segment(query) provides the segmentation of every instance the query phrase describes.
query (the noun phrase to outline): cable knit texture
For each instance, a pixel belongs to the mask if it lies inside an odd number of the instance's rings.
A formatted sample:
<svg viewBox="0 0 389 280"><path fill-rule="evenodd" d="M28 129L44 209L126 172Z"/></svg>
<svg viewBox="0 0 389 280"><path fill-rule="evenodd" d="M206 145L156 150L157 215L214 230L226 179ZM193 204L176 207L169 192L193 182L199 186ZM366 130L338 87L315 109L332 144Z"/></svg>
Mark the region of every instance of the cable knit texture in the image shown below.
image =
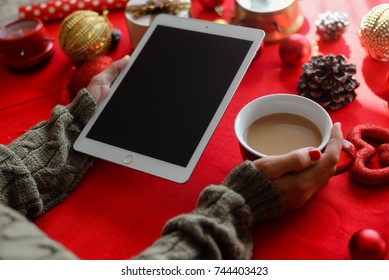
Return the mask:
<svg viewBox="0 0 389 280"><path fill-rule="evenodd" d="M95 109L94 100L84 88L78 95L72 104L66 107L58 106L54 109L50 120L38 124L8 146L0 146L0 259L72 259L76 257L62 246L50 239L25 217L35 219L64 199L80 180L92 162L91 158L73 150L72 146L75 140ZM221 186L213 185L206 187L200 195L196 209L191 213L181 215L167 222L160 239L142 253L134 259L247 259L251 257L252 247L251 227L253 223L276 217L282 214L284 207L282 196L251 162L247 161L233 169ZM123 244L124 247L132 244Z"/></svg>
<svg viewBox="0 0 389 280"><path fill-rule="evenodd" d="M258 170L252 162L247 161L233 170L225 180L223 184L234 190L235 192L239 193L244 197L247 204L249 205L254 217L254 222L259 222L271 219L279 216L285 211L285 202L283 197L279 190L273 186L271 182Z"/></svg>
<svg viewBox="0 0 389 280"><path fill-rule="evenodd" d="M0 146L0 203L11 207L31 219L35 219L65 198L78 182L91 164L91 157L84 155L73 150L72 146L75 140L95 110L95 103L86 90L82 90L70 106L56 106L52 113L50 120L38 124L8 146Z"/></svg>
<svg viewBox="0 0 389 280"><path fill-rule="evenodd" d="M61 245L47 237L35 224L28 221L24 216L10 208L0 204L0 259L16 260L17 259L39 259L43 260L50 259L54 260L57 259L76 259L76 256L66 249Z"/></svg>
<svg viewBox="0 0 389 280"><path fill-rule="evenodd" d="M252 242L251 227L254 222L262 221L280 216L284 212L285 205L281 194L256 168L250 161L246 161L231 171L229 175L221 186L208 186L200 195L197 207L192 213L179 216L168 222L163 231L163 236L136 258L140 259L250 259L252 252Z"/></svg>

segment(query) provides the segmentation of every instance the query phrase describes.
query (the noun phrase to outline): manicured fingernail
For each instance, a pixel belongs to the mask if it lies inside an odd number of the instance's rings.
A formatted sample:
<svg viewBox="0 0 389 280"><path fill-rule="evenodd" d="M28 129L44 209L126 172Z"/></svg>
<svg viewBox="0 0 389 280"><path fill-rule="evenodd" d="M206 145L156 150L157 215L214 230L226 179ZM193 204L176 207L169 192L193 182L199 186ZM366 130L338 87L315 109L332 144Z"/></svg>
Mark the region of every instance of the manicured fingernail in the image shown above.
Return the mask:
<svg viewBox="0 0 389 280"><path fill-rule="evenodd" d="M340 127L341 129L341 123L339 122L337 122L333 125L336 125Z"/></svg>
<svg viewBox="0 0 389 280"><path fill-rule="evenodd" d="M321 155L321 152L318 150L314 148L310 148L312 149L309 149L309 156L312 161L316 161L320 159Z"/></svg>

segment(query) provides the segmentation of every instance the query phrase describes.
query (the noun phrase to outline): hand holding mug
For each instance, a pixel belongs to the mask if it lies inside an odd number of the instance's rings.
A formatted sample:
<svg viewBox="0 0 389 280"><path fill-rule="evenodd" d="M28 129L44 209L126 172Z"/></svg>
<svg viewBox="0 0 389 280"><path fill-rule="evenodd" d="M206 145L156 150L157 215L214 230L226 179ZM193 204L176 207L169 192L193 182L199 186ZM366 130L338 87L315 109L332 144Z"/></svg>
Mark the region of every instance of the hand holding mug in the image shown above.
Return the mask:
<svg viewBox="0 0 389 280"><path fill-rule="evenodd" d="M250 159L279 189L284 196L287 210L299 208L324 186L333 175L341 174L348 170L353 164L356 152L354 146L343 137L339 123L332 125L332 120L325 109L313 101L304 97L290 94L274 94L256 99L245 106L239 113L235 121L235 133L238 140L243 159ZM341 151L347 154L348 160L342 163L338 163ZM263 125L253 128L254 124L263 120ZM249 133L258 134L251 140Z"/></svg>
<svg viewBox="0 0 389 280"><path fill-rule="evenodd" d="M282 155L270 156L261 158L254 161L256 166L280 191L284 197L287 211L302 207L309 199L328 183L329 179L336 173L336 165L339 159L340 153L342 148L343 138L339 123L336 123L332 129L330 139L323 153L319 150L315 148L302 148Z"/></svg>

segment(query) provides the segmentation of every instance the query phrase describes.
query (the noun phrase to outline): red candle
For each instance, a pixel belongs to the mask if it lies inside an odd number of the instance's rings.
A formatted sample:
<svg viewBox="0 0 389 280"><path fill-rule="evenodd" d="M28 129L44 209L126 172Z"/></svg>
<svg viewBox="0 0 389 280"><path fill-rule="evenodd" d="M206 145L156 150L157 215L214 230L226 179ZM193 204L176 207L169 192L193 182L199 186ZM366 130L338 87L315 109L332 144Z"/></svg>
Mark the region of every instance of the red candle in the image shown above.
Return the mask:
<svg viewBox="0 0 389 280"><path fill-rule="evenodd" d="M38 28L38 22L34 20L25 20L23 21L18 21L10 24L5 27L5 28L1 29L0 35L0 39L10 39L22 37L33 32L34 31Z"/></svg>
<svg viewBox="0 0 389 280"><path fill-rule="evenodd" d="M41 20L33 18L33 19L18 20L0 28L0 61L9 68L18 69L31 67L42 62L51 56L53 52L53 39L48 37L48 36Z"/></svg>

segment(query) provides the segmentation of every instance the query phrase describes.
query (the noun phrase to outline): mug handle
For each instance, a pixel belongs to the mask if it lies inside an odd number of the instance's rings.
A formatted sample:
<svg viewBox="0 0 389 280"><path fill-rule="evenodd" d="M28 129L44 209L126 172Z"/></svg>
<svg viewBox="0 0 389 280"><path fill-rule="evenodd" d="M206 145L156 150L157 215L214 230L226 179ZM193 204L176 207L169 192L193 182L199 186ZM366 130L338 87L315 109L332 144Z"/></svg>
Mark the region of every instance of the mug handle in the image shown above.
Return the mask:
<svg viewBox="0 0 389 280"><path fill-rule="evenodd" d="M336 171L334 175L339 175L349 170L353 164L355 160L356 156L356 149L354 145L350 142L347 140L343 139L342 146L342 151L346 153L348 157L348 160L345 162L336 166Z"/></svg>

